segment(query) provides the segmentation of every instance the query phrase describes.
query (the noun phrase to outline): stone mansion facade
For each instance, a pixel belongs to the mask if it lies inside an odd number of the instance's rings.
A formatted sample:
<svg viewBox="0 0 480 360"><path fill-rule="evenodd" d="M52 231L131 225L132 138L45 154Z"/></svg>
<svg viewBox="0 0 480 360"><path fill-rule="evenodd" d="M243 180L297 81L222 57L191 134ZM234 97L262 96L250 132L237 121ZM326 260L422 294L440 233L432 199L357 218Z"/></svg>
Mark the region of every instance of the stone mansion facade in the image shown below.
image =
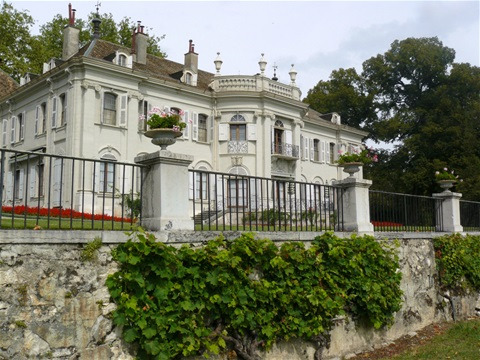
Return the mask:
<svg viewBox="0 0 480 360"><path fill-rule="evenodd" d="M265 75L266 62L262 54L259 64L259 73L254 75L221 75L222 62L219 56L213 61L215 71L212 73L198 69L198 57L191 40L183 64L147 54L147 37L140 24L133 34L132 49L102 40L96 32L91 41L79 48L79 30L73 26L72 13L70 11L70 25L64 29L63 55L61 60L55 59L44 65L43 75L26 74L17 86L2 73L0 79L4 84L0 93L0 118L2 129L1 146L5 149L30 151L87 158L127 162L134 162L134 157L159 150L142 134L148 129L145 121L139 120L154 106L184 113L183 119L187 125L182 136L168 149L173 152L193 155L194 160L190 168L242 175L251 175L274 179L329 184L346 176L335 163L338 151L359 148L365 132L341 124L340 116L335 113L324 115L310 109L301 99L301 93L296 84L296 72L292 65L289 84L283 84ZM12 181L17 181L23 189L32 188L30 195L26 190L24 202L38 202L38 183L49 186L39 165L30 167L28 177L30 184L26 183L26 169L19 158L15 168L5 173L3 203L10 204L15 196L8 189ZM112 181L110 165L101 164L94 175L88 168L86 186L92 190L90 196L97 196L96 192L109 191L106 184ZM68 172L55 170L50 181L54 182L59 173L64 176L60 181L70 182ZM68 207L79 207L66 194L64 198Z"/></svg>

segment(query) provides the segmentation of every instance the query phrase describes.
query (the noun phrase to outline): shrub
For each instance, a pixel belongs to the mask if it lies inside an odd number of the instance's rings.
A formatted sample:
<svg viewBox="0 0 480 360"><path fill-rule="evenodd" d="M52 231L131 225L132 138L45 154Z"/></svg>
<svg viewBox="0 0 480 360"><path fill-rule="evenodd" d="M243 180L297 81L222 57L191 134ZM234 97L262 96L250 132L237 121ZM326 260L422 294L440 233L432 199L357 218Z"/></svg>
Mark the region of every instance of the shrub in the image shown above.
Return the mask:
<svg viewBox="0 0 480 360"><path fill-rule="evenodd" d="M278 247L271 240L256 240L252 234L244 234L234 241L228 241L221 237L210 241L200 248L185 246L177 248L156 241L155 237L139 229L129 240L112 251L112 256L119 264L119 270L108 277L106 284L117 307L113 314L114 323L123 327L125 341L139 343L139 358L169 359L184 356L217 353L231 346L241 358L255 359L256 349L269 349L276 340L295 338L311 340L330 329L334 317L347 311L357 318L366 317L375 328L391 324L394 312L400 308L401 294L399 286L401 274L397 272L398 260L392 247L379 244L371 237L353 237L349 239L339 239L330 234L316 238L307 250L303 243L287 242Z"/></svg>

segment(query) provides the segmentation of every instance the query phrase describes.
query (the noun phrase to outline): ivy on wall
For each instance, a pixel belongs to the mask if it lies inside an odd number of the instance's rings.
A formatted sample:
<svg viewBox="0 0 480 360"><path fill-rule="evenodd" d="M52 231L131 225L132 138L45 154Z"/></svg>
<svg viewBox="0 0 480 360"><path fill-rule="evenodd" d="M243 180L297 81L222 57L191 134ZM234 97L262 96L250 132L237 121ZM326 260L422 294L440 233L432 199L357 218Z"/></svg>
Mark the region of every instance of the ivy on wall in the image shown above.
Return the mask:
<svg viewBox="0 0 480 360"><path fill-rule="evenodd" d="M452 290L460 294L462 294L469 290L480 291L480 236L453 234L440 237L434 239L435 258L441 287L445 290Z"/></svg>
<svg viewBox="0 0 480 360"><path fill-rule="evenodd" d="M340 239L328 233L315 239L309 248L298 242L287 242L278 247L270 240L256 240L252 234L244 234L234 241L228 241L221 237L207 242L203 247L184 246L179 249L157 241L155 237L140 229L124 244L119 245L111 254L120 265L119 271L109 276L106 283L117 308L113 314L115 324L123 327L124 340L139 344L139 358L174 359L183 356L216 353L233 348L238 356L246 360L258 359L258 350L268 350L275 341L296 338L313 340L330 329L333 318L346 312L356 319L363 319L376 328L392 324L394 312L400 310L401 298L399 265L394 247L377 241L368 236Z"/></svg>

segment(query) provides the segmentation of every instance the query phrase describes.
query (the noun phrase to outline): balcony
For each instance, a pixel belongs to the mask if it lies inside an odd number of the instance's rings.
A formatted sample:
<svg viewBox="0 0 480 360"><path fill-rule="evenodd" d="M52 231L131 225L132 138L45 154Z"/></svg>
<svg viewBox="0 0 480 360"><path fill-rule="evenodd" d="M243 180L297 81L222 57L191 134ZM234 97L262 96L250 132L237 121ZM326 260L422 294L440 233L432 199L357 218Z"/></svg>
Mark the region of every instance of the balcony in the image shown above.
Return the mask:
<svg viewBox="0 0 480 360"><path fill-rule="evenodd" d="M246 141L229 141L228 144L228 153L231 154L247 154L248 152L248 142Z"/></svg>
<svg viewBox="0 0 480 360"><path fill-rule="evenodd" d="M272 156L274 156L286 159L297 160L299 157L299 146L285 143L272 142L271 150Z"/></svg>
<svg viewBox="0 0 480 360"><path fill-rule="evenodd" d="M264 76L256 75L252 76L244 75L231 75L227 76L215 76L210 86L214 90L219 93L226 92L236 92L240 91L245 92L256 92L258 93L263 92L281 96L300 101L301 99L301 93L299 88L289 85L280 83L272 80Z"/></svg>

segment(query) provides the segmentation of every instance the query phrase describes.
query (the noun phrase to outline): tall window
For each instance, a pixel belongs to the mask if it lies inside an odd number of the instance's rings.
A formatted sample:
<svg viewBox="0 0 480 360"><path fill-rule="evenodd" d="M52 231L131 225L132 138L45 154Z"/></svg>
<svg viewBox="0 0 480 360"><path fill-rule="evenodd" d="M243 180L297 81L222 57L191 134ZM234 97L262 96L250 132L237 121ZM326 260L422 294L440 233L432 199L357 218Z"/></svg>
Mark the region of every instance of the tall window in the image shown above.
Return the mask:
<svg viewBox="0 0 480 360"><path fill-rule="evenodd" d="M335 161L335 143L329 143L329 151L330 149L329 155L329 159L331 164L333 164Z"/></svg>
<svg viewBox="0 0 480 360"><path fill-rule="evenodd" d="M227 183L227 194L228 206L233 207L248 207L249 203L248 182L247 178L242 177L242 175L247 175L246 171L243 167L236 166L230 170L231 177L229 179ZM239 177L235 177L236 174Z"/></svg>
<svg viewBox="0 0 480 360"><path fill-rule="evenodd" d="M59 126L62 126L66 124L67 120L67 101L66 94L64 93L59 96L60 104L60 111L61 109L60 118L60 122Z"/></svg>
<svg viewBox="0 0 480 360"><path fill-rule="evenodd" d="M277 120L274 125L273 133L274 139L273 138L274 146L274 153L277 154L283 154L285 153L284 144L284 125L282 121L278 120Z"/></svg>
<svg viewBox="0 0 480 360"><path fill-rule="evenodd" d="M101 157L102 160L109 160L109 162L104 162L100 163L99 191L104 192L114 192L114 185L115 165L113 162L117 160L112 154L107 154Z"/></svg>
<svg viewBox="0 0 480 360"><path fill-rule="evenodd" d="M44 166L43 162L37 165L38 186L38 195L39 197L44 196Z"/></svg>
<svg viewBox="0 0 480 360"><path fill-rule="evenodd" d="M207 142L207 116L204 114L199 114L198 117L198 141L203 142Z"/></svg>
<svg viewBox="0 0 480 360"><path fill-rule="evenodd" d="M193 78L191 73L187 72L185 74L185 83L189 85L193 84L192 83L192 78Z"/></svg>
<svg viewBox="0 0 480 360"><path fill-rule="evenodd" d="M15 171L15 176L14 180L15 184L15 195L14 193L15 199L21 199L22 197L22 188L21 190L23 183L23 170L18 169L16 170Z"/></svg>
<svg viewBox="0 0 480 360"><path fill-rule="evenodd" d="M22 141L24 139L25 131L25 124L24 113L21 113L17 115L18 121L18 131L19 135L18 137L18 141Z"/></svg>
<svg viewBox="0 0 480 360"><path fill-rule="evenodd" d="M195 199L207 199L208 189L208 174L206 173L195 173ZM202 166L197 170L203 171L207 171L207 168Z"/></svg>
<svg viewBox="0 0 480 360"><path fill-rule="evenodd" d="M314 144L314 161L320 161L320 141L318 139L314 139L313 146Z"/></svg>
<svg viewBox="0 0 480 360"><path fill-rule="evenodd" d="M103 118L102 120L104 124L112 125L116 125L116 116L117 118L116 111L117 97L115 94L109 93L105 93L104 95L103 114Z"/></svg>
<svg viewBox="0 0 480 360"><path fill-rule="evenodd" d="M245 141L246 139L246 129L245 118L241 115L236 114L232 117L230 121L234 123L230 125L230 140L235 141Z"/></svg>
<svg viewBox="0 0 480 360"><path fill-rule="evenodd" d="M41 126L42 124L41 132L44 133L46 132L46 118L47 114L46 109L46 102L45 102L41 104L41 115L40 113L41 119Z"/></svg>

